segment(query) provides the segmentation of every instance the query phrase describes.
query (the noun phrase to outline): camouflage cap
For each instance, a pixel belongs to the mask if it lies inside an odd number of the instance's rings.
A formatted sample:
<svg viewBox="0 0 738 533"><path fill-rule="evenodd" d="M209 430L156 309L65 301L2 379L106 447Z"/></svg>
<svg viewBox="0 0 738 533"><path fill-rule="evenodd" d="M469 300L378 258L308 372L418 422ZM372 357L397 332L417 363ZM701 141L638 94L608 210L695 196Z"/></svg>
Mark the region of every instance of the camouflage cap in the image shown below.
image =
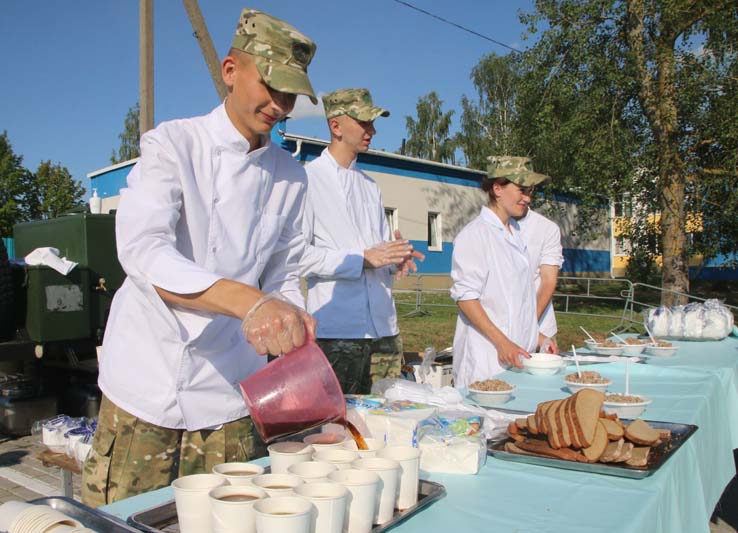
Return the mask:
<svg viewBox="0 0 738 533"><path fill-rule="evenodd" d="M359 121L372 121L381 116L386 117L390 115L389 110L374 106L369 90L362 88L357 88L353 89L340 89L325 95L322 98L325 110L326 117L328 119L341 115L347 115Z"/></svg>
<svg viewBox="0 0 738 533"><path fill-rule="evenodd" d="M254 56L255 63L259 72L267 85L278 91L293 94L306 94L314 104L318 102L307 75L307 68L313 58L316 48L315 43L289 24L266 13L253 9L243 9L238 24L232 47L241 50Z"/></svg>
<svg viewBox="0 0 738 533"><path fill-rule="evenodd" d="M533 171L531 158L527 157L501 156L491 156L487 158L490 162L487 169L489 179L504 178L522 187L531 187L537 185L550 179L549 176L537 173Z"/></svg>

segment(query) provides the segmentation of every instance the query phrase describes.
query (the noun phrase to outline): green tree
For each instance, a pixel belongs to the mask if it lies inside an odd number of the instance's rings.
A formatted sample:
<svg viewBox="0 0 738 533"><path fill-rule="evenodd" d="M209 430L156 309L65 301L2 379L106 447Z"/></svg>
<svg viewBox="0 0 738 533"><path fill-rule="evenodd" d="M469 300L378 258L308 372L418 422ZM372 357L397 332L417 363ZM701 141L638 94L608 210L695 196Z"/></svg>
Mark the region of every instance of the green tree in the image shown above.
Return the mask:
<svg viewBox="0 0 738 533"><path fill-rule="evenodd" d="M404 145L403 154L428 160L453 164L455 160L455 143L449 135L453 110L445 112L442 111L443 102L439 99L437 93L433 92L419 98L416 106L417 120L406 115L406 127L408 138Z"/></svg>
<svg viewBox="0 0 738 533"><path fill-rule="evenodd" d="M491 53L482 58L473 69L470 77L476 90L476 96L472 99L464 95L461 102L462 112L460 130L455 137L456 142L464 155L468 167L486 170L488 155L521 155L514 137L514 130L517 114L517 90L521 74L520 56L512 53L502 57Z"/></svg>
<svg viewBox="0 0 738 533"><path fill-rule="evenodd" d="M28 213L24 205L24 199L30 178L30 174L27 169L22 166L23 157L14 152L6 131L0 135L0 237L11 237L13 225L28 219Z"/></svg>
<svg viewBox="0 0 738 533"><path fill-rule="evenodd" d="M140 107L138 102L128 110L125 118L124 127L124 131L118 135L120 141L120 145L117 152L113 149L110 159L111 163L115 164L132 159L140 156L140 134L139 121Z"/></svg>
<svg viewBox="0 0 738 533"><path fill-rule="evenodd" d="M33 177L33 186L26 200L32 219L50 219L81 205L86 191L79 181L73 179L68 169L59 163L53 164L49 161L42 161Z"/></svg>
<svg viewBox="0 0 738 533"><path fill-rule="evenodd" d="M537 0L535 13L522 16L532 32L545 27L537 43L526 54L523 80L520 86L518 134L527 152L533 154L539 168L561 179L559 184L575 192L590 206L628 192L644 213L659 213L658 217L636 219L629 230L636 236L655 224L663 259L662 286L681 292L689 292L687 235L691 221L701 221L702 232L725 226L727 219L708 207L712 201L726 206L724 211L735 214L737 200L728 187L736 181L736 143L738 128L734 119L718 119L718 113L735 112L738 9L729 1L653 0ZM736 251L738 240L720 239L721 251ZM662 302L672 304L675 299L667 295ZM709 123L717 118L721 131ZM633 237L634 247L645 240Z"/></svg>

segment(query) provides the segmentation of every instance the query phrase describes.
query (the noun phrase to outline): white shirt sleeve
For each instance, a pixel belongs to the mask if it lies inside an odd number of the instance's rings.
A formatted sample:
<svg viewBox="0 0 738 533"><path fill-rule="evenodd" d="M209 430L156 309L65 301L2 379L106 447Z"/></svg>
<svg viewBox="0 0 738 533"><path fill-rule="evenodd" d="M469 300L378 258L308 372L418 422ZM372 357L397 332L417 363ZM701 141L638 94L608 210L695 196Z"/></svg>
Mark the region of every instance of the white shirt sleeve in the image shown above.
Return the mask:
<svg viewBox="0 0 738 533"><path fill-rule="evenodd" d="M454 301L460 301L480 299L489 274L489 269L483 253L483 247L478 245L478 239L474 239L473 231L462 231L455 240L452 261L451 276L453 284L450 290L450 294Z"/></svg>
<svg viewBox="0 0 738 533"><path fill-rule="evenodd" d="M146 134L141 138L141 159L128 176L128 188L122 190L116 218L116 236L118 256L124 270L134 283L141 287L153 285L177 294L189 294L205 291L222 277L208 271L181 254L177 248L175 230L180 218L180 210L182 206L182 187L178 175L178 169L174 160L154 135Z"/></svg>
<svg viewBox="0 0 738 533"><path fill-rule="evenodd" d="M546 230L545 236L543 240L543 244L539 261L540 265L550 265L560 267L564 264L563 250L561 242L561 234L559 226L555 223L551 223ZM531 265L536 269L539 265Z"/></svg>
<svg viewBox="0 0 738 533"><path fill-rule="evenodd" d="M272 254L266 264L260 280L261 290L267 294L277 290L291 302L305 310L305 303L300 286L300 259L303 254L305 243L302 233L302 215L304 204L304 193L301 201L296 202L286 221Z"/></svg>
<svg viewBox="0 0 738 533"><path fill-rule="evenodd" d="M313 276L332 279L359 279L363 271L364 250L358 248L354 249L331 249L326 247L314 246L314 229L315 219L313 207L310 197L310 191L308 187L307 198L303 217L302 230L305 241L305 247L300 264L300 272L302 276Z"/></svg>

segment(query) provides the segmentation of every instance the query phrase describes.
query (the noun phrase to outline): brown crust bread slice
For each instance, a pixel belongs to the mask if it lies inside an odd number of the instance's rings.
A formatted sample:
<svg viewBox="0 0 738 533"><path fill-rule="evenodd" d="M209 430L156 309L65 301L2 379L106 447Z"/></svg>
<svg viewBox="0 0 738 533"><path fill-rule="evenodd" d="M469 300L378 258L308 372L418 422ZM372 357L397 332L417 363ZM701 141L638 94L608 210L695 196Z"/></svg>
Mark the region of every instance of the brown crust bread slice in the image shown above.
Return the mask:
<svg viewBox="0 0 738 533"><path fill-rule="evenodd" d="M659 432L654 429L641 419L637 419L629 425L625 430L625 437L633 443L646 446L654 446L659 440Z"/></svg>
<svg viewBox="0 0 738 533"><path fill-rule="evenodd" d="M644 467L647 465L651 447L633 447L631 458L626 461L626 464L637 467Z"/></svg>
<svg viewBox="0 0 738 533"><path fill-rule="evenodd" d="M604 453L600 458L599 461L605 463L611 462L615 460L620 455L625 441L622 438L617 441L613 441L609 442Z"/></svg>
<svg viewBox="0 0 738 533"><path fill-rule="evenodd" d="M625 442L619 456L615 458L612 462L617 463L625 462L631 458L634 447L633 443L629 442Z"/></svg>
<svg viewBox="0 0 738 533"><path fill-rule="evenodd" d="M616 441L622 439L624 435L624 430L622 426L616 422L606 418L601 418L600 421L604 426L607 432L609 440Z"/></svg>
<svg viewBox="0 0 738 533"><path fill-rule="evenodd" d="M538 439L525 439L525 440L516 444L517 447L527 451L555 458L580 462L587 462L585 456L580 453L570 449L565 448L559 449L555 449L549 446L545 441Z"/></svg>
<svg viewBox="0 0 738 533"><path fill-rule="evenodd" d="M529 431L532 435L536 435L539 433L538 428L536 424L536 419L535 415L529 415L527 418L527 426Z"/></svg>
<svg viewBox="0 0 738 533"><path fill-rule="evenodd" d="M598 426L599 416L605 396L602 392L592 389L586 388L576 392L572 413L575 425L577 425L581 428L580 437L581 442L584 447L592 447L594 440L596 431Z"/></svg>
<svg viewBox="0 0 738 533"><path fill-rule="evenodd" d="M580 431L575 424L571 411L574 401L574 397L570 396L566 403L564 410L564 414L567 424L572 442L572 446L575 448L580 449L583 447L581 441L581 439L579 435Z"/></svg>
<svg viewBox="0 0 738 533"><path fill-rule="evenodd" d="M555 400L548 408L546 412L546 419L549 427L548 440L552 448L556 449L560 449L564 447L560 437L560 429L556 413L559 406L562 402L561 400Z"/></svg>
<svg viewBox="0 0 738 533"><path fill-rule="evenodd" d="M601 458L605 451L609 442L606 430L602 423L598 420L596 424L594 437L590 446L582 449L582 452L589 462L596 462Z"/></svg>
<svg viewBox="0 0 738 533"><path fill-rule="evenodd" d="M527 418L518 418L514 421L517 426L519 430L523 430L524 431L528 429Z"/></svg>

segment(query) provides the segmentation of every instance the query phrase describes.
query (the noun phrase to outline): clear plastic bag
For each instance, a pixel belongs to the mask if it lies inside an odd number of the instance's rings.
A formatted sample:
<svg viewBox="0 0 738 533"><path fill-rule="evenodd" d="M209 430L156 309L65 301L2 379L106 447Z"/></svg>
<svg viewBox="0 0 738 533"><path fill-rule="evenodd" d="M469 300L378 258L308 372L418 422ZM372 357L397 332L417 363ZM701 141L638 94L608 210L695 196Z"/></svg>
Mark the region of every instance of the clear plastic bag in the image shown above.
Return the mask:
<svg viewBox="0 0 738 533"><path fill-rule="evenodd" d="M420 468L425 471L432 472L463 474L476 474L486 460L486 440L482 431L482 420L480 416L461 411L443 411L434 416L425 419L419 424L417 434L418 446L422 451Z"/></svg>
<svg viewBox="0 0 738 533"><path fill-rule="evenodd" d="M716 299L711 299L701 303L691 303L685 306L678 306L671 308L661 307L647 310L644 314L644 324L655 337L668 338L678 340L720 340L731 334L735 320L729 309Z"/></svg>

